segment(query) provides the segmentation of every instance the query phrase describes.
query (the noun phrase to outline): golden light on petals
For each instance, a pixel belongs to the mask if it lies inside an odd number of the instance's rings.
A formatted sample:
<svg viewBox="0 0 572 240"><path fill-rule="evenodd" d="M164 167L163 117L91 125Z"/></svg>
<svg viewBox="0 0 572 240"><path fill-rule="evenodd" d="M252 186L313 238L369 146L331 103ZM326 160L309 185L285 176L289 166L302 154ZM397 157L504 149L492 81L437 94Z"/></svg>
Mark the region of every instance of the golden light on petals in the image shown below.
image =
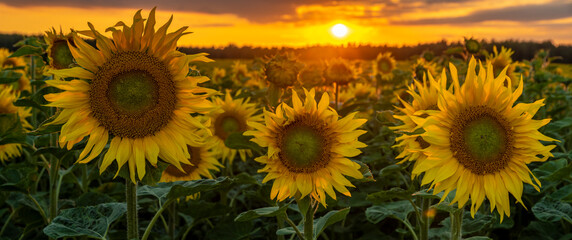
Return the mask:
<svg viewBox="0 0 572 240"><path fill-rule="evenodd" d="M207 99L217 91L196 86L209 78L188 76L188 62L209 60L202 54L186 55L176 50L177 39L186 34L186 26L171 33L166 33L171 20L155 31L155 8L144 20L139 10L135 15L132 26L121 23L106 30L113 33L111 39L96 31L93 25L88 23L91 30L72 32L73 45L67 44L78 66L68 69L52 69L46 72L60 78L74 78L70 81L50 80L45 83L65 91L60 93L48 94L43 97L50 102L47 106L58 107L61 111L51 124L63 124L59 141L61 146L69 149L84 138L88 138L86 146L79 156L78 163L87 163L99 155L105 148L110 139L109 147L100 165L100 173L115 161L120 169L127 162L131 180L135 182L144 177L147 163L156 167L158 158L183 171L181 164L189 164L190 155L187 146L196 146L204 143L204 139L193 133L198 129L206 129L203 123L190 114L197 113L208 113L216 108ZM94 38L97 49L86 43L78 34Z"/></svg>
<svg viewBox="0 0 572 240"><path fill-rule="evenodd" d="M532 103L521 103L514 105L523 90L522 79L516 90L505 86L504 82L511 82L505 71L500 72L496 78L490 62L485 69L482 65L476 73L476 60L471 58L464 84L460 85L456 67L450 64L453 90L441 92L438 102L439 111L432 111L427 119L421 123L425 132L420 135L430 146L421 150L427 158L418 158L412 172L413 176L424 173L421 184L430 184L434 194L444 192L443 201L451 191L456 190L452 203L457 203L460 209L471 199L471 213L473 217L485 199L489 199L491 212L496 208L502 219L505 215L510 216L510 207L509 192L522 206L523 183L528 183L539 191L540 183L532 174L526 164L532 162L542 162L554 155L550 152L556 145L544 145L539 141L558 141L540 133L538 129L548 123L550 119L534 120L533 116L543 104L543 99Z"/></svg>
<svg viewBox="0 0 572 240"><path fill-rule="evenodd" d="M308 196L324 205L326 204L326 196L336 199L335 190L347 196L351 195L347 187L354 187L346 177L348 176L358 179L363 177L358 163L352 161L347 157L355 157L362 152L357 149L367 146L356 139L366 131L356 129L367 121L363 119L354 119L355 113L350 114L342 119L338 119L338 115L333 109L329 108L329 97L325 92L318 103L315 99L315 90L305 91L305 100L301 101L295 91L292 92L292 107L284 103L280 104L274 113L265 111L264 116L266 125L254 122L248 122L255 130L248 131L243 134L254 136L252 141L263 147L268 147L268 154L254 159L265 166L258 171L268 173L262 182L274 180L271 192L271 198L282 201L290 197L303 198Z"/></svg>

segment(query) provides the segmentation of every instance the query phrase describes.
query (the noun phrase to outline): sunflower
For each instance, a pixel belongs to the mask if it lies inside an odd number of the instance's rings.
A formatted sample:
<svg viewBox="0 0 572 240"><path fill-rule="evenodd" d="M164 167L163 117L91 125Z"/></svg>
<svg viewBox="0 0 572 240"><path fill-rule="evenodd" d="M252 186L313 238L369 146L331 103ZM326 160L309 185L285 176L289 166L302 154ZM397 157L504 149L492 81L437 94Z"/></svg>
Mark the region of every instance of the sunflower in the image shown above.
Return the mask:
<svg viewBox="0 0 572 240"><path fill-rule="evenodd" d="M354 187L344 175L359 179L363 177L359 170L360 165L346 157L355 157L362 152L357 149L367 146L356 139L366 131L356 129L368 121L364 119L354 119L356 112L338 120L338 115L333 109L328 108L329 100L327 93L323 94L318 104L315 100L315 92L313 88L309 91L305 90L305 100L303 104L296 92L292 91L293 108L282 102L278 107L275 113L264 111L266 125L255 122L248 123L257 130L246 131L245 135L255 136L252 141L263 147L268 147L268 154L254 159L265 166L257 172L268 172L262 183L275 179L271 191L271 198L281 201L289 197L303 198L308 195L326 206L326 192L331 198L336 199L334 189L349 197L350 193L346 186Z"/></svg>
<svg viewBox="0 0 572 240"><path fill-rule="evenodd" d="M398 162L413 161L417 160L421 161L427 157L422 150L430 145L420 136L421 132L417 132L422 126L428 116L428 112L438 110L437 104L439 95L443 91L447 91L446 86L446 74L443 70L440 80L439 78L436 82L431 74L426 75L422 82L416 79L408 88L407 94L413 99L411 103L404 100L398 95L396 96L404 107L395 107L401 114L392 116L400 121L404 124L389 128L403 135L395 139L397 143L392 147L401 149L401 153L395 158L404 160Z"/></svg>
<svg viewBox="0 0 572 240"><path fill-rule="evenodd" d="M258 110L255 103L249 103L250 99L239 98L233 99L229 91L227 91L224 99L216 97L212 100L216 105L220 107L220 110L214 111L210 114L211 123L211 130L214 136L213 144L216 146L213 149L216 157L221 157L223 162L229 161L231 165L237 153L241 156L242 161L246 161L246 156L252 156L251 150L245 149L240 149L238 150L229 148L225 145L225 141L231 133L238 132L243 132L251 129L247 124L248 121L257 122L262 121L262 116L256 113Z"/></svg>
<svg viewBox="0 0 572 240"><path fill-rule="evenodd" d="M487 59L487 65L489 62L492 66L495 78L507 67L506 74L512 80L513 86L511 87L517 87L515 86L518 82L514 76L514 72L516 68L516 64L512 60L511 56L515 53L513 50L509 48L501 47L501 51L499 53L496 46L494 46L493 51L494 55L490 55ZM505 85L506 87L506 82Z"/></svg>
<svg viewBox="0 0 572 240"><path fill-rule="evenodd" d="M214 94L214 90L198 87L198 83L208 81L207 77L188 77L188 62L198 58L202 59L203 55L186 55L175 50L177 41L184 33L187 27L183 27L172 33L166 33L172 18L155 32L155 7L146 20L142 18L140 9L135 15L133 26L128 26L121 22L106 30L112 32L113 40L103 36L88 22L91 31L79 32L96 39L97 49L91 46L78 36L78 32L71 33L76 46L68 45L79 67L47 71L61 78L69 77L76 78L70 81L51 80L46 83L65 91L58 93L45 95L45 99L52 103L46 105L62 109L52 124L63 124L59 141L61 145L69 149L85 137L90 136L86 146L79 156L78 163L87 163L99 155L110 139L109 149L101 162L100 171L101 173L116 159L119 169L128 162L131 181L136 182L136 172L140 180L145 174L146 158L152 166L156 166L158 157L182 170L181 163L190 164L187 144L192 146L203 141L194 132L196 128L207 128L199 121L189 114L197 112L206 114L214 108L206 98ZM115 29L121 25L122 30Z"/></svg>
<svg viewBox="0 0 572 240"><path fill-rule="evenodd" d="M323 75L324 68L323 64L315 63L308 65L300 71L299 75L299 79L301 83L304 87L309 89L313 87L316 87L321 86L324 84L324 80Z"/></svg>
<svg viewBox="0 0 572 240"><path fill-rule="evenodd" d="M63 69L68 68L74 63L74 59L70 50L68 46L68 41L70 45L74 46L71 33L64 35L61 29L59 35L53 27L51 31L46 31L46 36L44 37L46 44L48 44L47 50L46 50L49 61L49 66L44 70L55 69Z"/></svg>
<svg viewBox="0 0 572 240"><path fill-rule="evenodd" d="M284 88L295 85L298 81L298 75L300 71L305 65L301 63L296 59L296 57L290 54L277 54L266 63L265 68L266 77L269 82L280 88Z"/></svg>
<svg viewBox="0 0 572 240"><path fill-rule="evenodd" d="M29 78L27 76L27 66L26 62L23 57L13 57L7 58L12 54L9 50L4 48L0 48L0 70L4 70L8 69L17 73L21 74L21 77L15 82L11 84L12 88L15 93L19 93L23 91L31 91L31 86Z"/></svg>
<svg viewBox="0 0 572 240"><path fill-rule="evenodd" d="M222 80L226 75L226 70L223 68L219 68L215 67L212 72L212 75L211 80L214 84L218 84L219 86L222 82Z"/></svg>
<svg viewBox="0 0 572 240"><path fill-rule="evenodd" d="M346 85L353 81L356 75L352 66L349 62L341 58L336 58L329 60L323 74L324 76L326 85L330 85L334 83L341 85Z"/></svg>
<svg viewBox="0 0 572 240"><path fill-rule="evenodd" d="M477 54L480 52L481 48L481 44L476 40L471 37L470 39L464 38L465 44L464 46L466 51L471 54Z"/></svg>
<svg viewBox="0 0 572 240"><path fill-rule="evenodd" d="M457 189L452 203L458 202L459 209L471 198L471 211L472 217L487 197L491 205L491 211L497 208L502 220L504 215L510 216L510 207L509 192L522 205L523 182L530 184L538 191L541 183L533 175L534 183L531 179L532 172L526 167L528 163L546 161L555 145L544 146L540 141L557 141L540 133L538 129L548 123L550 119L535 120L531 119L543 104L544 99L531 103L520 103L513 107L523 90L522 79L516 91L503 86L503 81L511 82L503 70L495 79L490 62L486 69L481 65L478 74L475 73L476 62L473 57L469 63L468 69L464 84L460 86L456 68L450 63L451 76L453 80L454 92L442 91L437 104L440 111L432 113L423 126L425 132L420 136L431 145L423 150L426 159L419 159L412 173L417 175L424 173L422 184L431 184L435 194L444 191L443 200L452 190Z"/></svg>
<svg viewBox="0 0 572 240"><path fill-rule="evenodd" d="M212 180L213 176L210 171L214 171L218 172L222 166L215 157L212 151L213 146L212 141L213 137L203 133L197 133L208 139L203 144L187 145L187 148L190 155L189 161L191 164L182 163L181 166L184 171L182 171L172 165L169 165L162 174L160 182L189 181L196 180L203 178L208 178Z"/></svg>
<svg viewBox="0 0 572 240"><path fill-rule="evenodd" d="M427 74L434 75L436 74L436 70L437 66L435 62L428 61L423 58L418 58L415 63L415 64L412 65L412 69L415 77L417 79L423 79L423 76Z"/></svg>
<svg viewBox="0 0 572 240"><path fill-rule="evenodd" d="M389 76L396 67L396 62L392 55L391 57L391 52L388 52L384 53L379 53L376 59L373 64L373 70L374 76Z"/></svg>
<svg viewBox="0 0 572 240"><path fill-rule="evenodd" d="M8 86L4 87L0 87L0 114L17 114L20 120L22 127L27 130L32 129L32 126L27 122L26 118L31 116L31 109L29 108L18 107L13 105L13 103L18 97L12 90L12 86ZM20 156L22 147L21 144L13 143L8 144L0 145L0 161L3 162L12 158ZM8 126L0 126L0 128L6 127Z"/></svg>
<svg viewBox="0 0 572 240"><path fill-rule="evenodd" d="M250 78L250 75L246 64L244 64L239 61L234 61L232 66L231 69L231 78L234 83L239 86L243 84L246 80Z"/></svg>

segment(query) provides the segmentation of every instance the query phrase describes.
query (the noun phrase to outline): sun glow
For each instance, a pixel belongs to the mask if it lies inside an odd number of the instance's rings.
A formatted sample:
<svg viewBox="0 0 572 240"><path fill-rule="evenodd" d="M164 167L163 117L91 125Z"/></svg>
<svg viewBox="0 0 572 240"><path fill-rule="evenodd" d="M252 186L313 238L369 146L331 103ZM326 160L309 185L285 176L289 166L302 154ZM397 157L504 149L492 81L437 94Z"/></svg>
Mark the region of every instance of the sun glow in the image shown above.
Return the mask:
<svg viewBox="0 0 572 240"><path fill-rule="evenodd" d="M331 33L336 37L341 38L345 37L348 33L348 27L343 24L340 23L335 25L331 28Z"/></svg>

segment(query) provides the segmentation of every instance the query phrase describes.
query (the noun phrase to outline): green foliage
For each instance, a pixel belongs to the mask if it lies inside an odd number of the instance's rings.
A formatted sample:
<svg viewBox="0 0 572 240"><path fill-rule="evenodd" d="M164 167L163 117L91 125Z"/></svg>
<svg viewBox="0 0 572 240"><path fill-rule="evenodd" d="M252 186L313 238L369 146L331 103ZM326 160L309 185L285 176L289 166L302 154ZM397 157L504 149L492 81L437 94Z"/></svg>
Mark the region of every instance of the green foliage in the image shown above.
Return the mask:
<svg viewBox="0 0 572 240"><path fill-rule="evenodd" d="M108 239L107 235L110 227L113 222L126 213L127 209L125 203L105 203L95 206L83 207L68 209L61 212L43 231L48 236L56 239L60 238L84 236L100 239Z"/></svg>

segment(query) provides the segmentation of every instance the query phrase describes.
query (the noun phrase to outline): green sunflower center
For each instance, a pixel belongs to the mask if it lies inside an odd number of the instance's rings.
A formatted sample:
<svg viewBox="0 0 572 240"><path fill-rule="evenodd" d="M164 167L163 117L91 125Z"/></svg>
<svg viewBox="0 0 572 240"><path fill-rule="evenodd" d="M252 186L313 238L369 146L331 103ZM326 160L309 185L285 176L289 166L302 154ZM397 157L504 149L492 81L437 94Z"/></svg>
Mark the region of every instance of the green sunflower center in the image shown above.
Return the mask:
<svg viewBox="0 0 572 240"><path fill-rule="evenodd" d="M138 113L149 109L153 107L158 93L156 84L155 84L151 75L144 71L131 71L116 75L115 81L111 82L109 93L109 97L114 100L113 102L116 106L116 107L122 111L130 113Z"/></svg>
<svg viewBox="0 0 572 240"><path fill-rule="evenodd" d="M379 60L378 65L378 70L381 72L385 74L387 74L391 73L392 69L392 65L388 59L383 58Z"/></svg>
<svg viewBox="0 0 572 240"><path fill-rule="evenodd" d="M247 130L247 126L245 116L241 116L238 112L232 111L226 111L217 117L216 116L215 125L215 135L219 137L223 141L231 134L235 132L241 132Z"/></svg>
<svg viewBox="0 0 572 240"><path fill-rule="evenodd" d="M322 145L322 140L312 128L301 126L303 127L299 127L291 128L285 135L284 140L284 148L283 150L285 155L290 161L290 163L296 167L305 168L312 165L319 155L321 151Z"/></svg>
<svg viewBox="0 0 572 240"><path fill-rule="evenodd" d="M175 86L173 78L167 65L157 58L146 53L137 51L127 51L113 54L100 68L90 85L90 106L94 117L109 131L115 136L133 138L140 138L153 135L167 125L173 116L177 101Z"/></svg>
<svg viewBox="0 0 572 240"><path fill-rule="evenodd" d="M469 151L475 158L475 160L484 161L489 161L499 155L504 149L504 145L506 138L504 130L496 120L489 117L483 117L485 118L476 119L466 125L465 132L465 142Z"/></svg>
<svg viewBox="0 0 572 240"><path fill-rule="evenodd" d="M510 160L513 149L513 141L512 131L509 124L504 117L493 109L487 106L472 106L460 112L455 121L450 139L451 143L451 149L455 158L464 166L476 174L481 175L490 174L504 169Z"/></svg>
<svg viewBox="0 0 572 240"><path fill-rule="evenodd" d="M468 52L474 54L478 53L480 51L480 47L481 47L479 42L475 40L471 39L465 42L465 46Z"/></svg>
<svg viewBox="0 0 572 240"><path fill-rule="evenodd" d="M62 69L69 68L70 65L73 64L74 59L72 54L69 48L66 40L56 40L51 47L52 66L57 69Z"/></svg>
<svg viewBox="0 0 572 240"><path fill-rule="evenodd" d="M310 173L326 167L331 157L331 138L326 137L329 129L319 120L315 117L305 115L300 117L295 121L285 126L279 131L278 138L278 143L280 150L279 157L281 162L292 172L301 172Z"/></svg>

